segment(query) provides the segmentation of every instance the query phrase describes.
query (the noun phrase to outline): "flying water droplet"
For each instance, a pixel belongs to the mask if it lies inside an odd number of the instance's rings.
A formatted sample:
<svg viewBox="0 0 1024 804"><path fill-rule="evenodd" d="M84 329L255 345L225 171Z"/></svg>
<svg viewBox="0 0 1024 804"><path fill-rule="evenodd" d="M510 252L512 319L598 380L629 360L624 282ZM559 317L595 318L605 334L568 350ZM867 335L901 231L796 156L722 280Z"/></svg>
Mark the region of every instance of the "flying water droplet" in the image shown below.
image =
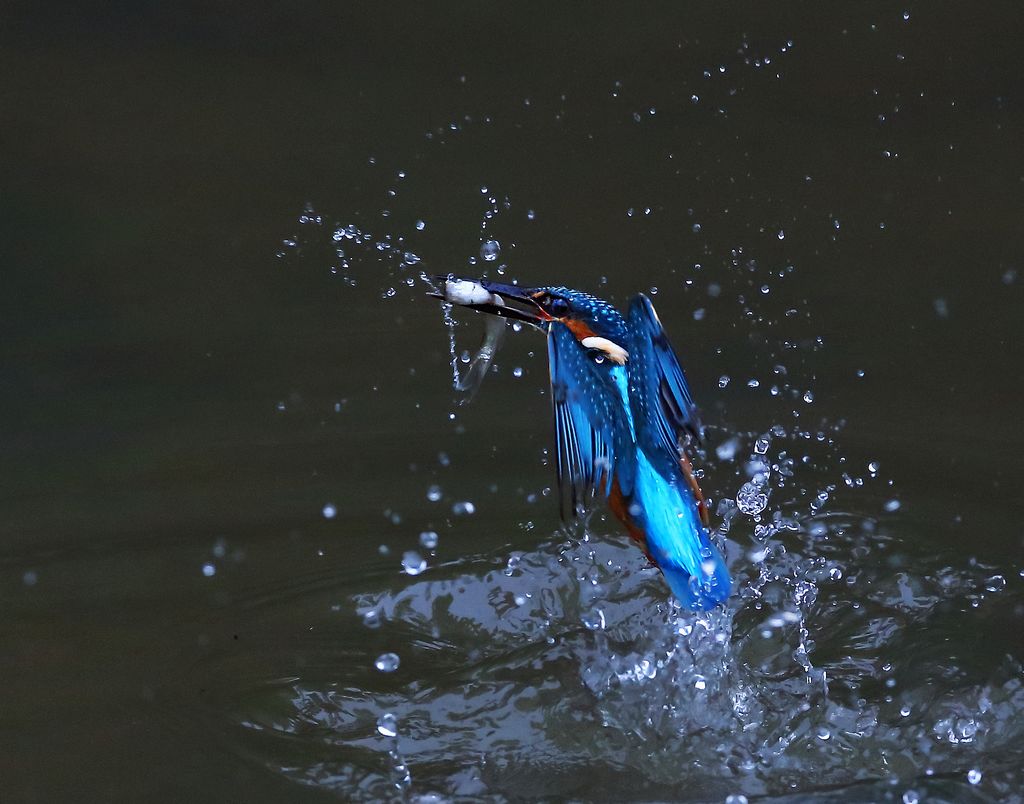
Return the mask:
<svg viewBox="0 0 1024 804"><path fill-rule="evenodd" d="M442 497L443 492L439 485L434 484L427 488L426 498L431 502L438 502Z"/></svg>
<svg viewBox="0 0 1024 804"><path fill-rule="evenodd" d="M388 673L393 672L398 669L400 663L400 659L398 655L392 652L388 652L378 656L374 663L377 670L381 672Z"/></svg>
<svg viewBox="0 0 1024 804"><path fill-rule="evenodd" d="M600 609L596 609L592 611L584 613L582 617L582 624L590 631L603 630L606 624L604 612Z"/></svg>
<svg viewBox="0 0 1024 804"><path fill-rule="evenodd" d="M323 506L322 510L322 514L324 518L329 519L333 519L336 515L337 511L335 505L328 503Z"/></svg>
<svg viewBox="0 0 1024 804"><path fill-rule="evenodd" d="M760 514L767 506L767 497L761 490L760 486L752 482L747 481L741 488L737 494L736 499L737 505L740 511L744 513L752 516Z"/></svg>
<svg viewBox="0 0 1024 804"><path fill-rule="evenodd" d="M496 261L500 253L500 245L498 241L494 240L487 240L482 243L480 247L480 258L485 261L490 262Z"/></svg>
<svg viewBox="0 0 1024 804"><path fill-rule="evenodd" d="M419 537L419 541L422 547L429 550L435 550L439 541L439 537L437 533L433 531L423 531Z"/></svg>
<svg viewBox="0 0 1024 804"><path fill-rule="evenodd" d="M382 735L386 737L396 737L398 732L397 723L397 718L392 713L385 713L378 718L377 723L377 731Z"/></svg>
<svg viewBox="0 0 1024 804"><path fill-rule="evenodd" d="M415 576L420 574L427 569L427 562L417 551L407 551L403 554L402 563L403 571L410 576Z"/></svg>
<svg viewBox="0 0 1024 804"><path fill-rule="evenodd" d="M970 784L975 785L979 784L982 779L982 772L975 768L973 768L968 771L967 775L967 779Z"/></svg>
<svg viewBox="0 0 1024 804"><path fill-rule="evenodd" d="M716 454L720 461L729 461L733 460L740 445L738 438L731 438L720 444L716 449Z"/></svg>

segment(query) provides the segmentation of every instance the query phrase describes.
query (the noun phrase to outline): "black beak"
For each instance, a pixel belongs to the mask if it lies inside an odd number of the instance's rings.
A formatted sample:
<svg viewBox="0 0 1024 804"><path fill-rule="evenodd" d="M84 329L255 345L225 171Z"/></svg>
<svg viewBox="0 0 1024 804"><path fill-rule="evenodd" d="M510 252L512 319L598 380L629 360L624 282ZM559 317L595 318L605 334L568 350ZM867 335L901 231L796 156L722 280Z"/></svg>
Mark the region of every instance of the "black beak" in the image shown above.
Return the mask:
<svg viewBox="0 0 1024 804"><path fill-rule="evenodd" d="M485 279L467 279L453 275L432 277L435 289L429 296L472 309L539 326L548 319L541 314L541 309L532 296L536 289L526 288L495 282ZM478 291L463 299L461 291L474 284ZM498 296L502 301L515 302L518 306L496 303L487 295Z"/></svg>

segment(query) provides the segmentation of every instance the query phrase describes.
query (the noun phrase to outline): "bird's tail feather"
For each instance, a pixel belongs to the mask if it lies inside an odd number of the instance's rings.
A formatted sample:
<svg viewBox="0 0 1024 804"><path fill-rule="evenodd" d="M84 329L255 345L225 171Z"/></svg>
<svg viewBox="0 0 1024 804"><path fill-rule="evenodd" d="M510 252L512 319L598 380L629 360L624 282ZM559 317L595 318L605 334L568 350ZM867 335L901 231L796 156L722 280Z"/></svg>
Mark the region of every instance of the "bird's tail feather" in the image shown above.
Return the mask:
<svg viewBox="0 0 1024 804"><path fill-rule="evenodd" d="M725 601L731 593L731 583L726 563L719 550L711 542L707 535L701 533L701 553L704 557L697 572L691 572L683 567L667 563L661 565L664 576L673 593L682 605L692 610L708 610Z"/></svg>

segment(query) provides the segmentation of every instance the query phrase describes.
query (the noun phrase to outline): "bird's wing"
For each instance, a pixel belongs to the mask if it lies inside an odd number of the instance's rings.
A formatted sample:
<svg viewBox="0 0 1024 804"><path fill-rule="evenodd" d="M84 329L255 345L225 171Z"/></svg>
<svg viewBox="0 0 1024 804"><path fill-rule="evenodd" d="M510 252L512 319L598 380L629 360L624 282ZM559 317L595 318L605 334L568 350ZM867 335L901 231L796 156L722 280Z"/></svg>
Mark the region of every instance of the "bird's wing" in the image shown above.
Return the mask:
<svg viewBox="0 0 1024 804"><path fill-rule="evenodd" d="M621 460L634 445L624 403L607 364L599 365L564 324L552 322L549 329L548 342L552 400L556 433L557 472L562 519L571 519L584 509L595 491L606 497L610 494L613 480L617 478L624 492L632 489L629 473L630 462Z"/></svg>
<svg viewBox="0 0 1024 804"><path fill-rule="evenodd" d="M650 301L643 293L631 300L628 321L634 342L630 351L629 369L631 380L647 392L641 395L631 394L638 432L655 433L661 445L673 454L677 452L679 442L689 435L700 441L702 437L700 420L679 361Z"/></svg>

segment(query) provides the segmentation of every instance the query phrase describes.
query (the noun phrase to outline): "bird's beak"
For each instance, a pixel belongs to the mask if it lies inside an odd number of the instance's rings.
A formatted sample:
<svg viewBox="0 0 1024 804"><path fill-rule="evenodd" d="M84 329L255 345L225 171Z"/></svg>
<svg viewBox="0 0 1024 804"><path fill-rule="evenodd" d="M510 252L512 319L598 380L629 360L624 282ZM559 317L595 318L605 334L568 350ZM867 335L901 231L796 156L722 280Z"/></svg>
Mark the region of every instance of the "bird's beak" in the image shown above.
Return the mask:
<svg viewBox="0 0 1024 804"><path fill-rule="evenodd" d="M536 290L532 288L526 288L494 282L486 279L467 279L449 275L433 277L433 282L436 289L427 295L467 308L516 320L539 326L547 319L532 295ZM518 306L507 305L505 301L514 303Z"/></svg>

